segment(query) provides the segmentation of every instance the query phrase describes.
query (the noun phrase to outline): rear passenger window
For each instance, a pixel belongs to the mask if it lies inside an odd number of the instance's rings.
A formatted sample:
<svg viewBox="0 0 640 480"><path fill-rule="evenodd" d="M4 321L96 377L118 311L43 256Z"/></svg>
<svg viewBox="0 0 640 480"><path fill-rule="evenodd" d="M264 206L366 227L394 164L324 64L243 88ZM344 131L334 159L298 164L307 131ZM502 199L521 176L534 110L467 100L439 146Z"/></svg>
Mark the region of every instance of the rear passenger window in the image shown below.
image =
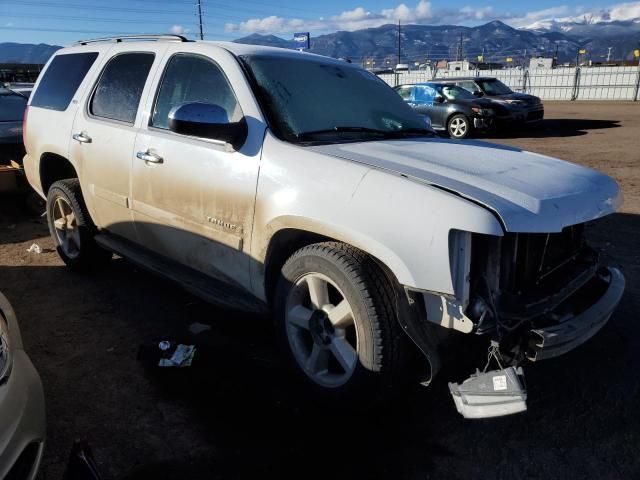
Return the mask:
<svg viewBox="0 0 640 480"><path fill-rule="evenodd" d="M134 123L144 86L155 57L154 53L124 53L116 56L109 61L105 68L95 89L89 108L91 114L98 117L130 123Z"/></svg>
<svg viewBox="0 0 640 480"><path fill-rule="evenodd" d="M200 102L218 105L226 111L228 120L232 122L239 121L242 117L242 112L234 94L224 74L216 63L205 57L192 54L176 54L170 60L167 66L159 88L152 116L151 125L158 128L168 129L168 116L173 107L183 103Z"/></svg>
<svg viewBox="0 0 640 480"><path fill-rule="evenodd" d="M457 85L462 88L472 93L476 92L480 90L475 83L476 82L470 81L465 81L461 82L458 82Z"/></svg>
<svg viewBox="0 0 640 480"><path fill-rule="evenodd" d="M56 55L46 70L42 79L31 101L31 106L45 108L60 111L66 110L81 83L98 56L98 52L89 52L85 53Z"/></svg>

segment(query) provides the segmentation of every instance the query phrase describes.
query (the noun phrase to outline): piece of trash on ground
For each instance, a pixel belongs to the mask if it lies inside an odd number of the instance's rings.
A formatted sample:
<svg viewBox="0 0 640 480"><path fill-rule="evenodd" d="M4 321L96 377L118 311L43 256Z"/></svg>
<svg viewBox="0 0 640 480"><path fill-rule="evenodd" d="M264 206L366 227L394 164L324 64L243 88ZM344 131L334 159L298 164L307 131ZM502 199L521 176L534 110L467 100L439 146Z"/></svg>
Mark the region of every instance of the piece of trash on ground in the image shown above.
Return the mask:
<svg viewBox="0 0 640 480"><path fill-rule="evenodd" d="M35 243L33 243L27 250L27 252L32 253L40 254L43 252L42 247Z"/></svg>
<svg viewBox="0 0 640 480"><path fill-rule="evenodd" d="M211 326L197 322L195 322L189 326L189 331L193 334L199 334L205 331L211 330Z"/></svg>
<svg viewBox="0 0 640 480"><path fill-rule="evenodd" d="M158 364L160 368L161 367L187 367L191 366L196 349L194 345L188 345L178 344L175 350L170 358L161 358Z"/></svg>

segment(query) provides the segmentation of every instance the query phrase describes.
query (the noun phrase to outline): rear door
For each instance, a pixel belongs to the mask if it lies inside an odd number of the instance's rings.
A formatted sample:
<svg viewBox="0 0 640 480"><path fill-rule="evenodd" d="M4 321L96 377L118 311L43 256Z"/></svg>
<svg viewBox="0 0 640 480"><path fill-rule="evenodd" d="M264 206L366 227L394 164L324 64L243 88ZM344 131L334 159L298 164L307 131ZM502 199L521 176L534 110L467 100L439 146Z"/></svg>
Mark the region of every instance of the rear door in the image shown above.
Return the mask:
<svg viewBox="0 0 640 480"><path fill-rule="evenodd" d="M142 50L132 52L126 43L113 48L90 92L86 97L81 109L75 117L69 156L81 166L82 173L83 191L94 222L99 226L130 240L137 240L130 207L131 162L137 128L136 123L140 101L145 90L150 73L160 61L167 45L151 43Z"/></svg>
<svg viewBox="0 0 640 480"><path fill-rule="evenodd" d="M147 104L148 115L135 141L132 187L134 217L140 240L145 247L198 271L244 288L250 288L249 269L250 240L260 157L265 128L264 123L257 121L259 113L248 84L235 58L228 52L202 44L181 45L179 50L171 46ZM231 122L246 117L249 131L247 142L238 151L221 141L204 139L175 133L168 129L168 114L178 104L200 102L222 106ZM144 160L149 155L154 155L155 161Z"/></svg>

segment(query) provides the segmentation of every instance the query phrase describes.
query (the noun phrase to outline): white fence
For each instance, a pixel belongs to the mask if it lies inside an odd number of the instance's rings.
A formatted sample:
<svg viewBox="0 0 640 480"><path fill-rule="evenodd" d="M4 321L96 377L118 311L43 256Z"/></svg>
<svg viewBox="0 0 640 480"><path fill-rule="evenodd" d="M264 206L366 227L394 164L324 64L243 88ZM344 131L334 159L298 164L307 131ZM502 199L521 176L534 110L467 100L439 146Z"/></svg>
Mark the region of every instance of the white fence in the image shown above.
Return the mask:
<svg viewBox="0 0 640 480"><path fill-rule="evenodd" d="M379 75L383 80L391 86L420 83L442 78L466 76L486 76L498 78L515 91L533 94L545 100L629 100L636 101L640 100L639 88L640 84L640 67L581 67L577 68L529 69L477 70L464 72L439 70L434 72L428 71L417 71L406 73Z"/></svg>

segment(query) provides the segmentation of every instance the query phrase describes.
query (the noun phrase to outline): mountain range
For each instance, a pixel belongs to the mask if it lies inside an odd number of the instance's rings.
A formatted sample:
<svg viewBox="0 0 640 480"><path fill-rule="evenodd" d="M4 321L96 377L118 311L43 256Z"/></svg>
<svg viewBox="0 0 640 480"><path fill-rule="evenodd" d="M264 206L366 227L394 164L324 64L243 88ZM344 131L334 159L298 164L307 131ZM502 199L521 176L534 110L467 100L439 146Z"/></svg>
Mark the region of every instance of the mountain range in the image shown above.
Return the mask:
<svg viewBox="0 0 640 480"><path fill-rule="evenodd" d="M612 60L633 59L635 49L640 48L640 19L629 21L614 21L590 23L548 21L535 24L525 29L516 29L498 20L474 27L447 25L401 25L402 62L408 62L443 59L456 59L461 49L462 57L474 60L484 52L484 61L503 62L511 56L516 62L526 56L552 56L557 53L559 63L574 61L579 50L584 48L587 52L584 58L602 62L610 54ZM379 27L352 31L340 31L311 38L311 52L338 58L348 58L355 62L375 60L377 66L394 65L397 61L398 25L384 25ZM60 46L42 44L0 43L0 63L44 63ZM254 34L235 40L235 42L289 48L296 48L295 42L273 35Z"/></svg>
<svg viewBox="0 0 640 480"><path fill-rule="evenodd" d="M542 56L553 56L557 52L558 62L574 61L579 49L586 49L586 58L596 61L605 60L610 51L610 59L633 59L635 49L640 48L640 21L614 22L604 22L592 24L566 23L555 22L544 25L536 25L528 29L515 29L500 21L496 20L480 26L470 27L447 25L401 25L402 62L444 59L456 59L462 42L462 57L473 60L483 53L485 61L503 62L507 57ZM379 27L353 31L341 31L311 38L311 52L339 58L348 58L357 62L373 58L378 66L384 63L396 64L397 59L398 25L384 25ZM236 42L290 48L296 48L295 42L272 35L253 34L236 40Z"/></svg>

